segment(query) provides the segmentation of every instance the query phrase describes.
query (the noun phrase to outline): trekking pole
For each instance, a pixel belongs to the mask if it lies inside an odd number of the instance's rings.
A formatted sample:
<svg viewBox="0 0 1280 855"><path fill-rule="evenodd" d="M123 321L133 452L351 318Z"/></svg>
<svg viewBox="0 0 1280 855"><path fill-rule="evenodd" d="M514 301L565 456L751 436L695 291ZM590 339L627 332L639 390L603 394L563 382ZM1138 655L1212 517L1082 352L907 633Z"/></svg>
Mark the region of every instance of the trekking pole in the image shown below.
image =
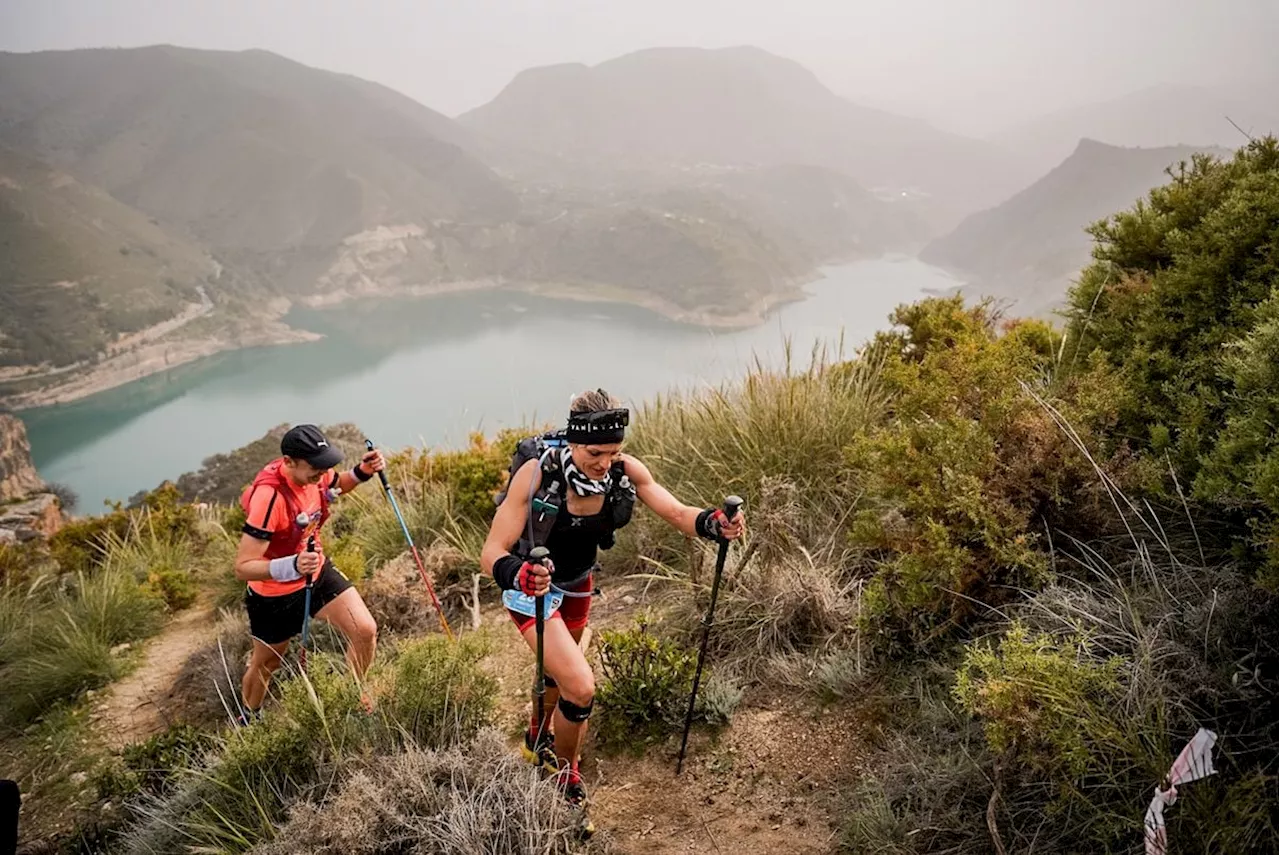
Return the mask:
<svg viewBox="0 0 1280 855"><path fill-rule="evenodd" d="M309 636L310 607L315 576L316 574L308 574L304 588L304 612L299 653L299 665L302 670L306 670L306 655ZM309 535L307 543L307 552L315 553L315 535ZM306 514L299 514L299 519L304 518Z"/></svg>
<svg viewBox="0 0 1280 855"><path fill-rule="evenodd" d="M717 559L709 607L703 621L703 633L690 700L687 710L678 761L677 774L681 774L699 684L707 648L709 633L713 620L716 601L730 541L721 537L719 541ZM727 521L731 521L737 514L744 500L734 494L725 499L723 510Z"/></svg>
<svg viewBox="0 0 1280 855"><path fill-rule="evenodd" d="M398 520L416 564L417 568L439 617L444 633L450 641L454 640L453 634L445 617L442 606L436 594L394 495L385 471L378 472L382 486ZM375 450L372 441L365 439L367 450Z"/></svg>
<svg viewBox="0 0 1280 855"><path fill-rule="evenodd" d="M541 738L545 712L544 700L545 692L544 651L544 612L545 593L535 596L536 669L534 691L536 703L538 726L537 738ZM549 555L547 547L539 546L532 549L529 556L531 561L541 565Z"/></svg>

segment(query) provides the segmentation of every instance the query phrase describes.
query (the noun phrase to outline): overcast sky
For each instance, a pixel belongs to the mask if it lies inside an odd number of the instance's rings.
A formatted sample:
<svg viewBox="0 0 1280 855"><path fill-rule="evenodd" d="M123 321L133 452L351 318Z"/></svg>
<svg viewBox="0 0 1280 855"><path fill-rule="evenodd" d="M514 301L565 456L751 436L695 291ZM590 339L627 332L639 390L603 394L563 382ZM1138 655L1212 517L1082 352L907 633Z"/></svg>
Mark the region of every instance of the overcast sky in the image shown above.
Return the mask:
<svg viewBox="0 0 1280 855"><path fill-rule="evenodd" d="M390 86L451 116L489 100L522 68L561 62L595 63L643 47L687 45L710 47L752 44L802 62L836 91L861 102L927 118L944 127L978 136L1040 113L1121 94L1157 83L1255 81L1275 88L1279 61L1277 0L819 0L345 0L0 0L0 50L18 51L164 43L218 49L264 48L310 65L355 74Z"/></svg>

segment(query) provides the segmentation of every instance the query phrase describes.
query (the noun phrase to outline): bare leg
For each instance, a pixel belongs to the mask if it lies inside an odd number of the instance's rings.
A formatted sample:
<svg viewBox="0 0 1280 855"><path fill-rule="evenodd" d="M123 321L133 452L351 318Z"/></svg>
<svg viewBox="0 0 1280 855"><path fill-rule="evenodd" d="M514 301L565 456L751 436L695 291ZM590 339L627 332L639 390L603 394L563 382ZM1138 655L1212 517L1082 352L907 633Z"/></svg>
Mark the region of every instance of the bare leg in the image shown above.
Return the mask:
<svg viewBox="0 0 1280 855"><path fill-rule="evenodd" d="M325 621L339 630L347 640L346 660L357 680L362 680L375 655L377 636L377 625L357 590L349 587L315 614L316 618Z"/></svg>
<svg viewBox="0 0 1280 855"><path fill-rule="evenodd" d="M561 697L578 706L587 706L594 699L594 675L574 637L560 619L547 621L544 626L544 668L558 683L557 699ZM553 721L556 754L561 766L569 766L577 763L581 742L585 738L587 722L569 722L556 705ZM536 650L536 628L532 625L522 634L530 648Z"/></svg>
<svg viewBox="0 0 1280 855"><path fill-rule="evenodd" d="M242 697L244 705L251 710L256 710L261 707L267 688L274 672L279 668L290 645L289 640L273 645L268 645L254 638L252 656L242 680Z"/></svg>

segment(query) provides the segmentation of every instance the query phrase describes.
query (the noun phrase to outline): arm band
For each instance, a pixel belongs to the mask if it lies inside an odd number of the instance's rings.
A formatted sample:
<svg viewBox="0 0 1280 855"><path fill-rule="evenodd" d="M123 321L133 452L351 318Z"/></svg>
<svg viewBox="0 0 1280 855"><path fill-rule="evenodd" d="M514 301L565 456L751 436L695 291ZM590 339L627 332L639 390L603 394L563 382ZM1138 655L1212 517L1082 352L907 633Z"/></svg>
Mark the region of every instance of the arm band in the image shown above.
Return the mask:
<svg viewBox="0 0 1280 855"><path fill-rule="evenodd" d="M524 563L523 559L509 553L494 561L492 575L499 588L506 590L518 590L518 584L517 580L519 572Z"/></svg>
<svg viewBox="0 0 1280 855"><path fill-rule="evenodd" d="M359 468L359 464L353 466L352 472L353 476L357 479L357 481L362 483L369 480L374 476L371 474L366 474Z"/></svg>

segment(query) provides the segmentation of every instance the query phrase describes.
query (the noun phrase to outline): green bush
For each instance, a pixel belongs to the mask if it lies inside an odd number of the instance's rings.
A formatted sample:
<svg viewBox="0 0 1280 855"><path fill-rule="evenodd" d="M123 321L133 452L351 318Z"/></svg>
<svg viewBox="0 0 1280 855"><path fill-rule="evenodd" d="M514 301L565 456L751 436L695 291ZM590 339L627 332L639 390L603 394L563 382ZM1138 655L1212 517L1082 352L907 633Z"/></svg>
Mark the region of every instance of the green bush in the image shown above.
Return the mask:
<svg viewBox="0 0 1280 855"><path fill-rule="evenodd" d="M596 694L599 711L596 733L602 744L640 749L647 744L660 741L682 725L692 688L697 652L676 640L662 637L653 631L653 617L645 614L638 617L633 628L625 630L603 630L600 634L600 660L603 677ZM726 724L741 698L741 689L737 682L704 669L694 718L715 725Z"/></svg>
<svg viewBox="0 0 1280 855"><path fill-rule="evenodd" d="M850 442L844 453L866 495L852 525L852 540L878 560L879 568L865 591L865 616L878 631L904 632L913 643L971 619L984 603L999 604L1012 586L1038 587L1049 579L1049 565L1042 541L1045 525L1068 519L1077 527L1097 511L1098 478L1053 419L1019 384L1043 386L1056 354L1055 333L1041 322L1020 322L1003 325L987 302L967 308L960 296L899 307L892 320L903 329L877 335L872 352L884 360L883 381L892 394L891 418Z"/></svg>
<svg viewBox="0 0 1280 855"><path fill-rule="evenodd" d="M0 722L10 725L24 724L61 701L73 699L84 691L104 685L122 674L125 664L110 652L115 645L144 638L158 630L163 620L163 602L138 584L132 577L119 571L105 570L89 575L80 573L69 590L50 593L39 591L25 598L11 591L0 598L0 682L6 689L0 697Z"/></svg>
<svg viewBox="0 0 1280 855"><path fill-rule="evenodd" d="M1222 532L1225 543L1238 533L1255 538L1254 560L1261 565L1273 548L1276 511L1273 471L1265 468L1275 449L1275 350L1268 338L1268 325L1274 329L1277 270L1277 145L1274 136L1251 142L1227 162L1197 155L1138 206L1092 225L1095 260L1072 290L1065 352L1069 372L1107 373L1119 379L1118 424L1111 441L1129 444L1149 458L1155 470L1167 474L1171 466L1183 485L1193 485L1196 495L1228 513L1232 525ZM1177 488L1166 483L1167 494L1173 498Z"/></svg>
<svg viewBox="0 0 1280 855"><path fill-rule="evenodd" d="M173 779L174 774L196 766L205 753L215 745L216 737L208 731L199 729L189 724L177 724L141 742L125 746L116 763L110 763L96 774L99 799L135 798L140 792L158 796L166 791Z"/></svg>
<svg viewBox="0 0 1280 855"><path fill-rule="evenodd" d="M496 683L480 663L489 649L482 637L471 634L454 643L441 636L431 636L405 645L399 650L394 667L394 690L390 708L391 717L420 745L436 747L469 737L491 721L496 699Z"/></svg>
<svg viewBox="0 0 1280 855"><path fill-rule="evenodd" d="M191 505L182 503L175 487L167 483L142 497L140 507L133 509L124 509L117 504L111 512L98 516L69 521L50 538L49 547L53 558L64 572L76 572L94 569L102 565L113 545L129 541L137 528L146 527L148 536L176 543L195 537L198 533L199 515Z"/></svg>
<svg viewBox="0 0 1280 855"><path fill-rule="evenodd" d="M465 520L486 526L492 518L495 508L492 496L504 486L512 450L505 453L503 444L490 444L482 434L474 433L469 437L469 447L465 450L436 452L421 463L425 480L429 483L441 483L447 486L454 510Z"/></svg>
<svg viewBox="0 0 1280 855"><path fill-rule="evenodd" d="M1077 779L1084 775L1092 752L1115 742L1116 736L1109 709L1120 700L1118 674L1123 663L1118 657L1099 658L1086 638L1078 637L1061 640L1030 632L1016 621L1004 634L997 647L971 645L956 676L955 697L970 714L984 721L989 747L995 755L1009 757L1047 776Z"/></svg>

